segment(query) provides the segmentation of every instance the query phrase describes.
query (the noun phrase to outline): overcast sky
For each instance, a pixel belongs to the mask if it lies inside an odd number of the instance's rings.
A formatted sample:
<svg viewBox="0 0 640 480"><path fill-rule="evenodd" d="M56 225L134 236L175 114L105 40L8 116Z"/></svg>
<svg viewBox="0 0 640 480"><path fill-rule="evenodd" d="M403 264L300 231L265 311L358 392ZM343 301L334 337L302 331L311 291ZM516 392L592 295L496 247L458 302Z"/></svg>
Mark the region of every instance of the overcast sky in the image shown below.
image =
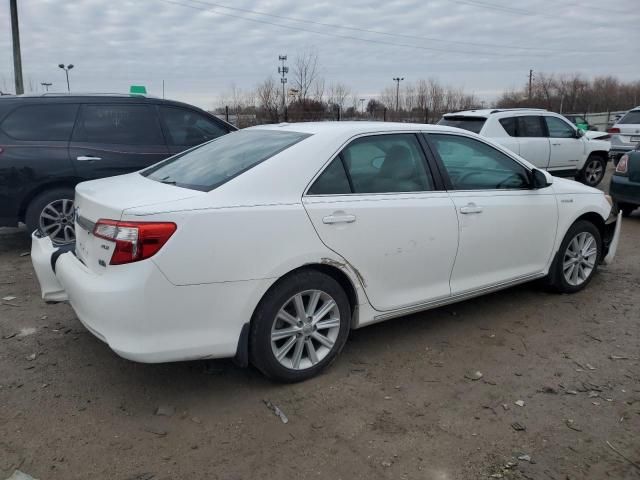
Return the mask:
<svg viewBox="0 0 640 480"><path fill-rule="evenodd" d="M277 75L278 54L287 54L290 59L305 49L315 49L319 56L321 72L327 83L339 81L348 84L361 97L375 96L398 75L409 81L433 77L490 100L507 88L519 87L526 82L529 69L546 72L580 72L589 77L610 74L625 80L640 80L640 0L388 0L382 1L346 0L269 0L93 0L18 0L25 90L42 88L40 82L53 82L53 90L66 90L65 73L56 66L62 62L76 65L70 74L72 91L126 92L132 84L145 85L150 94L161 96L164 78L167 97L210 108L235 84L238 88L250 88L270 75ZM0 0L0 90L14 92L9 8L9 0Z"/></svg>

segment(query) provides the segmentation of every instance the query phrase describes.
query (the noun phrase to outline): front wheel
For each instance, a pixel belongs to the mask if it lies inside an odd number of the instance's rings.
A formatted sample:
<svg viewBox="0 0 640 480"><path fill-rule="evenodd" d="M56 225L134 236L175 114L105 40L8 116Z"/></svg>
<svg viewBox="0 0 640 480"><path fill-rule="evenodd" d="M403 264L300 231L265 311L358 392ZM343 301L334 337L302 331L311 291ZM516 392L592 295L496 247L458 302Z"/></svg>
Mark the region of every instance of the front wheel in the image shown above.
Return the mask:
<svg viewBox="0 0 640 480"><path fill-rule="evenodd" d="M579 180L585 184L594 187L600 183L604 177L606 169L606 159L598 155L591 155L588 159L579 175Z"/></svg>
<svg viewBox="0 0 640 480"><path fill-rule="evenodd" d="M351 308L346 294L338 282L328 275L312 270L304 270L293 274L279 281L267 293L258 306L252 320L250 343L250 356L252 364L268 377L281 382L297 382L313 377L330 364L342 349L347 339L350 328Z"/></svg>
<svg viewBox="0 0 640 480"><path fill-rule="evenodd" d="M573 224L568 231L552 264L547 281L550 287L561 293L574 293L583 289L591 280L597 269L602 250L602 244L600 232L592 222L582 220Z"/></svg>

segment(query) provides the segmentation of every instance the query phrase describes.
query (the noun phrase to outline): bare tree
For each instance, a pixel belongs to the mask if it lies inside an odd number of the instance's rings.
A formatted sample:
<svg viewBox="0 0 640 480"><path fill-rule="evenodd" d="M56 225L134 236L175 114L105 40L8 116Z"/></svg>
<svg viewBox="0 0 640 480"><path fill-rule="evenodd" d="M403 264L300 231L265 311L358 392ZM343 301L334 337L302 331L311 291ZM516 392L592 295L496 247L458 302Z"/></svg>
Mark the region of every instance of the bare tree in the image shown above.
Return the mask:
<svg viewBox="0 0 640 480"><path fill-rule="evenodd" d="M315 50L307 50L296 56L296 57L293 63L293 81L294 87L298 92L298 99L302 102L306 101L310 94L319 74L318 55Z"/></svg>
<svg viewBox="0 0 640 480"><path fill-rule="evenodd" d="M346 85L340 82L336 82L329 85L327 93L327 102L331 105L337 105L341 111L344 110L348 97L351 93L351 89Z"/></svg>
<svg viewBox="0 0 640 480"><path fill-rule="evenodd" d="M259 107L264 113L270 121L278 122L278 109L281 103L281 92L279 86L271 76L259 84L256 88L256 95Z"/></svg>

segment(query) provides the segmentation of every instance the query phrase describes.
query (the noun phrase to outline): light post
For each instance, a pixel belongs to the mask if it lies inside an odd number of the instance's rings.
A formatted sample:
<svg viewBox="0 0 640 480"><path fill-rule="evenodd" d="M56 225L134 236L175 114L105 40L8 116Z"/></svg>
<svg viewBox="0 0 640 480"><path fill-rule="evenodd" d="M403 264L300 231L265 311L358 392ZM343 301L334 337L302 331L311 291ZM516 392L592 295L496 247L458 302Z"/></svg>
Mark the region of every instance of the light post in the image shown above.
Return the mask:
<svg viewBox="0 0 640 480"><path fill-rule="evenodd" d="M49 88L53 84L49 82L41 82L41 87L42 85L45 89L47 93Z"/></svg>
<svg viewBox="0 0 640 480"><path fill-rule="evenodd" d="M360 98L359 100L361 104L361 112L364 113L364 103L366 99L364 98Z"/></svg>
<svg viewBox="0 0 640 480"><path fill-rule="evenodd" d="M396 77L392 79L397 83L396 94L396 111L399 111L399 87L400 81L404 81L404 77Z"/></svg>
<svg viewBox="0 0 640 480"><path fill-rule="evenodd" d="M67 84L68 88L68 92L70 93L69 74L69 70L73 69L75 65L71 64L70 64L65 67L65 65L63 64L59 64L58 66L65 71Z"/></svg>

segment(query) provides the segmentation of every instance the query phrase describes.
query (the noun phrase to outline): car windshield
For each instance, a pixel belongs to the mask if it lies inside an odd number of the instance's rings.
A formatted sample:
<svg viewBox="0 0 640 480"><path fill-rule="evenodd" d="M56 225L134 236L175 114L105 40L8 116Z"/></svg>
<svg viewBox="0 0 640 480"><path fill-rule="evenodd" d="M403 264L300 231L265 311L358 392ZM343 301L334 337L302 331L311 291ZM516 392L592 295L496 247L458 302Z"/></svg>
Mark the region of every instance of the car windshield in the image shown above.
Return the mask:
<svg viewBox="0 0 640 480"><path fill-rule="evenodd" d="M245 130L231 133L177 156L172 157L141 172L144 176L157 181L195 190L208 191L212 190L269 158L299 142L311 135L303 133L267 130Z"/></svg>
<svg viewBox="0 0 640 480"><path fill-rule="evenodd" d="M440 125L461 128L470 131L474 133L479 133L483 126L487 118L481 117L459 116L448 115L442 118L437 124Z"/></svg>
<svg viewBox="0 0 640 480"><path fill-rule="evenodd" d="M634 110L629 112L617 123L624 124L640 124L640 110Z"/></svg>

